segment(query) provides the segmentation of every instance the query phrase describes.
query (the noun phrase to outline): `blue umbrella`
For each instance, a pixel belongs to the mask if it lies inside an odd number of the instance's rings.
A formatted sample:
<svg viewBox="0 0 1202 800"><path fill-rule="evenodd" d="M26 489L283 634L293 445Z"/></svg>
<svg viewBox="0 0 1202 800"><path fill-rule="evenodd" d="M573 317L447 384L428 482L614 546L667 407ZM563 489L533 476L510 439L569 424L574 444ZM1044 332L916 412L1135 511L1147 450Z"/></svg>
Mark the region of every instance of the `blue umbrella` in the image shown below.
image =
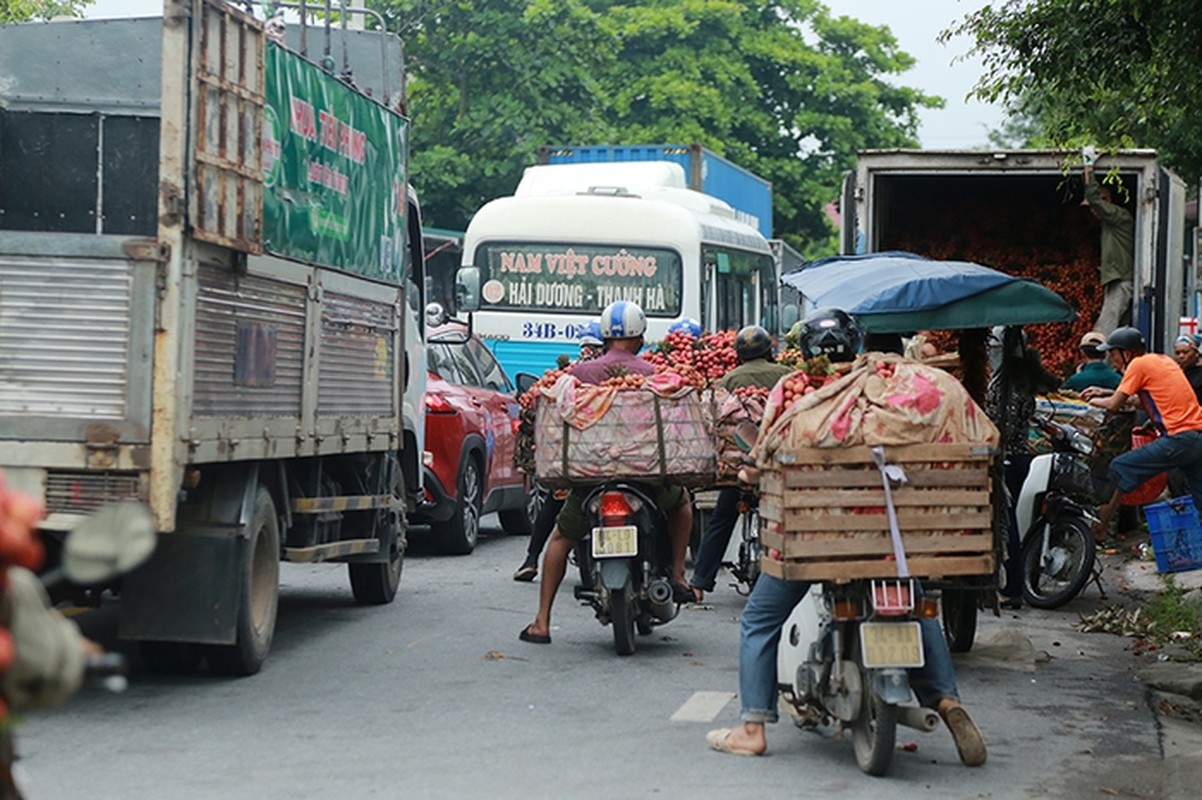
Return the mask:
<svg viewBox="0 0 1202 800"><path fill-rule="evenodd" d="M796 289L814 306L842 308L852 314L866 330L883 333L930 329L958 329L1073 321L1077 314L1063 298L1032 280L1019 278L970 262L933 260L903 251L829 257L805 265L782 276L781 282Z"/></svg>

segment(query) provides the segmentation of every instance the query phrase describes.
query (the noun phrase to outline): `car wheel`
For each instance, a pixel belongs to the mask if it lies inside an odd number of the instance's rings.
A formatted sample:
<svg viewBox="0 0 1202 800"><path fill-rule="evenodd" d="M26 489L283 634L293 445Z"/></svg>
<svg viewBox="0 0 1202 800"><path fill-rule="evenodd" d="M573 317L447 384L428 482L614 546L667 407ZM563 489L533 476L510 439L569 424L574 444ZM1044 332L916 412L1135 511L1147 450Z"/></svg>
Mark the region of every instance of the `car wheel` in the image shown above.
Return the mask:
<svg viewBox="0 0 1202 800"><path fill-rule="evenodd" d="M482 484L480 468L476 459L470 456L464 460L458 480L458 498L455 512L452 517L444 526L437 540L437 548L440 553L451 555L466 555L473 551L478 541L482 502Z"/></svg>

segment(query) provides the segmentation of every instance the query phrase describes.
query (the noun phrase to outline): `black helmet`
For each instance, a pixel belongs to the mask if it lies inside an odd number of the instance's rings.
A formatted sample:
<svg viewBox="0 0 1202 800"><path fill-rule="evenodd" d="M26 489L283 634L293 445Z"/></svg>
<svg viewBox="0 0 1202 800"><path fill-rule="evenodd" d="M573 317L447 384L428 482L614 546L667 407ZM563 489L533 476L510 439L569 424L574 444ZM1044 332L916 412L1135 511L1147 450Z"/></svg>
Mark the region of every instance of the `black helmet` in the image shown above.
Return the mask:
<svg viewBox="0 0 1202 800"><path fill-rule="evenodd" d="M735 338L734 347L736 354L741 362L744 362L764 357L770 354L772 350L772 342L769 333L762 327L758 325L748 325L739 330Z"/></svg>
<svg viewBox="0 0 1202 800"><path fill-rule="evenodd" d="M1106 340L1105 344L1098 346L1098 350L1104 351L1115 350L1122 350L1142 353L1146 351L1146 344L1143 334L1135 327L1126 326L1115 329Z"/></svg>
<svg viewBox="0 0 1202 800"><path fill-rule="evenodd" d="M802 319L799 335L799 347L806 357L823 354L827 355L832 362L848 362L854 359L859 350L861 342L861 333L854 319L846 312L837 308L818 308Z"/></svg>

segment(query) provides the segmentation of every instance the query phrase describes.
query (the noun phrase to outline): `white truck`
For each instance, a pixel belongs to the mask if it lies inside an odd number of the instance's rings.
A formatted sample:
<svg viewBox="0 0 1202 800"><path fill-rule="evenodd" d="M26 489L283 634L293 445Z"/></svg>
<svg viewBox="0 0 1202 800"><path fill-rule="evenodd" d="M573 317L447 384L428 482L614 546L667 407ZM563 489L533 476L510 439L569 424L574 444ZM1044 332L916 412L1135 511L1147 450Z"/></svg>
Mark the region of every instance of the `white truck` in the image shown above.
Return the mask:
<svg viewBox="0 0 1202 800"><path fill-rule="evenodd" d="M1040 150L956 151L895 149L862 151L845 184L842 203L842 252L853 253L905 250L934 258L972 261L1010 273L1036 278L1074 305L1080 316L1074 328L1064 326L1060 353L1044 352L1056 368L1065 354L1072 359L1079 335L1094 322L1090 313L1101 301L1098 270L1100 236L1097 223L1082 204L1083 187L1079 153ZM1101 156L1094 175L1117 180L1115 197L1135 215L1133 324L1143 329L1151 347L1163 353L1177 335L1179 319L1185 309L1186 292L1194 292L1183 261L1185 192L1182 180L1161 166L1153 150L1129 150Z"/></svg>
<svg viewBox="0 0 1202 800"><path fill-rule="evenodd" d="M0 468L9 484L45 500L47 532L66 532L91 510L113 500L136 497L150 506L160 535L154 557L121 584L118 635L141 643L147 666L160 672L192 669L204 658L218 674L256 673L268 653L276 621L280 562L346 562L354 596L360 603L389 603L397 593L406 541L406 511L421 490L424 285L419 211L407 179L408 122L404 117L400 42L393 37L353 31L308 31L311 42L327 41L321 66L266 35L263 22L222 0L166 0L162 18L72 21L0 27Z"/></svg>

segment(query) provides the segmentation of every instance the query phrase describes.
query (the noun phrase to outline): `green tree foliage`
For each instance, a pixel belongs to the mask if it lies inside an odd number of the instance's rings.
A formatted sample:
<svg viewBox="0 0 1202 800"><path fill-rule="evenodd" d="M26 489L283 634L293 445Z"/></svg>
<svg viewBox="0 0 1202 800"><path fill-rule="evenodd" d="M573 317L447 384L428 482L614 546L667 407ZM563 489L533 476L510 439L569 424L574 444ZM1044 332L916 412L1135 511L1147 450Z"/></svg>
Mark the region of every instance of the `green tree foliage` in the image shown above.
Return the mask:
<svg viewBox="0 0 1202 800"><path fill-rule="evenodd" d="M1196 123L1202 110L1202 74L1197 66L1202 47L1202 4L1190 0L1009 0L981 8L947 31L944 35L968 34L976 40L974 52L981 56L986 68L973 93L983 100L1038 108L1037 118L1048 141L1061 146L1090 143L1109 148L1154 147L1189 182L1202 177L1202 140Z"/></svg>
<svg viewBox="0 0 1202 800"><path fill-rule="evenodd" d="M654 0L624 4L607 0L455 0L381 0L381 10L405 42L411 72L410 108L414 124L411 159L426 218L437 226L461 229L484 201L511 192L525 167L535 162L538 145L700 143L774 183L776 232L802 252L829 254L833 229L822 208L837 196L843 173L852 166L858 148L915 146L919 108L941 106L942 100L892 82L914 63L886 29L834 17L815 0Z"/></svg>
<svg viewBox="0 0 1202 800"><path fill-rule="evenodd" d="M38 19L47 20L57 16L81 16L83 8L90 4L92 0L0 0L0 24L7 24Z"/></svg>

